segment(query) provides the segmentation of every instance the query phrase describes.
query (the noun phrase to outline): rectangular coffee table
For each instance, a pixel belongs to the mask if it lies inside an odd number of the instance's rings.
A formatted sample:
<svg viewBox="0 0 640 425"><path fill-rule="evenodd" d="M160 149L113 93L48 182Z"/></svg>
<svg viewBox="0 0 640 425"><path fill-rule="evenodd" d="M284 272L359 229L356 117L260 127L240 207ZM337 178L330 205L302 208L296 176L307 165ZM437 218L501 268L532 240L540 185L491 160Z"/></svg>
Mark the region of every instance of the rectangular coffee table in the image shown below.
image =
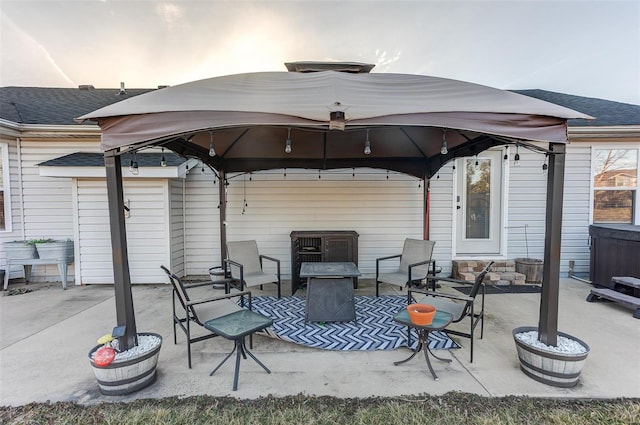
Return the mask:
<svg viewBox="0 0 640 425"><path fill-rule="evenodd" d="M301 264L300 277L308 278L305 321L326 322L349 321L356 319L354 296L354 285L352 280L362 275L353 262L305 262Z"/></svg>

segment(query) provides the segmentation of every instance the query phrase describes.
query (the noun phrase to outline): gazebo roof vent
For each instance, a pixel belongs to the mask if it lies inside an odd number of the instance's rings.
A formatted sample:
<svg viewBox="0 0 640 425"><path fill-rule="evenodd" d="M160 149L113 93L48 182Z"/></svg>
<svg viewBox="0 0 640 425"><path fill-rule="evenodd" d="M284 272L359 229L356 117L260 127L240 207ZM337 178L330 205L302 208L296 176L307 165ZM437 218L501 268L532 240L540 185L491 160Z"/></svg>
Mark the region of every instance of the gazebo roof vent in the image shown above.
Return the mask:
<svg viewBox="0 0 640 425"><path fill-rule="evenodd" d="M350 73L369 73L375 65L355 62L327 62L305 61L301 61L297 62L288 62L284 64L289 72L297 72L304 73L326 71L336 71Z"/></svg>

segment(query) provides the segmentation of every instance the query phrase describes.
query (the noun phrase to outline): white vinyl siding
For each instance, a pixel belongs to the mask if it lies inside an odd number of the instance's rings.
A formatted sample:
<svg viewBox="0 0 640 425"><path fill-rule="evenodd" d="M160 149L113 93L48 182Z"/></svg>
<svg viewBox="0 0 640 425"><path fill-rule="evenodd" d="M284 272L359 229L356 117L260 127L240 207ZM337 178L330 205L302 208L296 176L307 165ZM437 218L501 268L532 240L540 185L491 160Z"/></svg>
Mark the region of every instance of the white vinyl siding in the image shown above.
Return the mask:
<svg viewBox="0 0 640 425"><path fill-rule="evenodd" d="M161 180L124 179L124 198L130 209L130 214L126 221L128 253L131 283L153 283L164 282L165 278L160 268L169 258L168 252L169 246L169 225L165 205L165 185ZM82 284L96 284L113 283L112 253L106 184L105 180L91 179L78 180L78 221L80 240L81 280Z"/></svg>
<svg viewBox="0 0 640 425"><path fill-rule="evenodd" d="M422 182L409 176L370 169L347 170L320 172L298 170L272 170L244 176L229 175L227 214L227 240L256 239L261 252L281 259L283 279L290 277L290 232L294 230L352 230L359 233L359 266L365 277L374 277L376 258L401 252L405 237L422 238L424 214ZM99 152L99 137L57 137L38 138L25 135L20 139L3 135L0 143L6 143L9 171L10 209L11 232L0 232L0 241L50 237L60 239L75 238L77 265L70 269L69 281L77 284L112 283L111 247L105 182L101 179L79 179L45 177L39 176L38 163L75 152ZM125 195L132 209L127 225L132 283L158 283L167 281L159 267L163 263L184 276L207 275L209 267L220 266L219 181L214 182L212 171L194 167L185 179L163 179L125 178ZM508 259L527 256L523 227L526 223L530 257L543 258L544 232L546 208L546 175L541 172L544 155L520 148L521 167L512 167L514 150L511 146L506 191L507 211L505 255ZM638 140L599 140L582 139L567 145L561 261L561 276L567 276L569 261L576 261L575 273L588 274L589 262L588 229L591 205L591 152L593 148L638 147ZM452 163L448 163L431 180L430 239L436 241L434 257L443 268L443 275L450 272L454 212ZM35 281L59 279L57 266L34 266L33 275ZM22 277L17 267L10 274L11 278ZM1 249L0 263L6 256Z"/></svg>
<svg viewBox="0 0 640 425"><path fill-rule="evenodd" d="M169 181L169 202L168 200L170 219L169 237L170 251L170 264L167 264L171 271L180 275L184 274L184 266L185 260L184 256L185 234L185 223L184 184L183 180L173 179Z"/></svg>
<svg viewBox="0 0 640 425"><path fill-rule="evenodd" d="M71 178L60 178L54 179L40 176L37 164L41 162L78 151L78 141L67 139L48 139L44 141L38 138L22 137L16 151L15 163L10 151L12 174L12 217L14 229L12 240L50 238L64 240L74 238L75 230L73 216L72 188L73 184ZM33 281L59 281L59 271L55 264L33 266L31 276ZM68 283L74 282L74 267L69 267ZM18 266L18 275L12 270L11 278L24 276ZM97 148L97 142L92 144ZM15 182L13 175L15 169Z"/></svg>
<svg viewBox="0 0 640 425"><path fill-rule="evenodd" d="M544 160L543 154L519 148L520 160L519 166L514 166L514 147L509 148L509 171L508 194L507 250L506 255L508 259L524 257L543 259L544 250L547 174L543 174L542 167Z"/></svg>
<svg viewBox="0 0 640 425"><path fill-rule="evenodd" d="M207 275L209 268L221 265L219 221L219 188L220 182L216 179L214 184L213 172L205 168L206 173L202 174L201 170L196 168L189 173L185 182L184 203L185 207L184 216L184 275Z"/></svg>
<svg viewBox="0 0 640 425"><path fill-rule="evenodd" d="M20 156L22 176L22 200L24 209L25 235L26 239L37 238L47 238L62 239L73 238L74 233L72 191L73 183L71 178L53 178L40 176L37 164L78 151L78 140L45 140L23 138L21 142ZM84 152L97 151L98 143L82 144Z"/></svg>
<svg viewBox="0 0 640 425"><path fill-rule="evenodd" d="M434 246L433 258L438 266L442 268L442 275L447 276L451 274L451 261L453 250L453 217L455 213L453 198L454 185L453 172L453 166L454 162L449 162L431 179L430 186L430 210L429 239L436 242Z"/></svg>
<svg viewBox="0 0 640 425"><path fill-rule="evenodd" d="M19 168L18 153L16 138L7 137L1 136L0 143L4 143L6 147L6 158L2 157L8 167L7 170L3 170L6 181L4 181L4 186L7 190L6 197L7 206L5 210L7 215L6 220L11 225L10 228L0 232L0 237L2 242L6 242L24 239L22 212L23 212ZM18 278L23 277L23 271L21 267L14 267L7 272L10 278ZM0 247L0 268L6 269L6 255L3 247Z"/></svg>
<svg viewBox="0 0 640 425"><path fill-rule="evenodd" d="M575 261L574 272L584 277L588 277L590 261L589 228L591 161L591 148L582 144L568 144L567 149L567 159L565 167L565 176L562 231L561 269L561 276L567 276L569 268L569 261Z"/></svg>
<svg viewBox="0 0 640 425"><path fill-rule="evenodd" d="M525 242L525 224L528 243L528 257L542 259L544 255L544 245L545 231L547 174L541 171L545 155L520 148L521 165L513 168L513 148L511 148L508 208L508 247L507 258L512 259L527 256L527 246ZM570 260L575 261L575 272L582 274L589 273L589 253L588 236L589 214L590 150L589 146L569 144L567 148L563 199L562 245L560 263L560 276L567 276Z"/></svg>
<svg viewBox="0 0 640 425"><path fill-rule="evenodd" d="M10 199L11 194L10 187L10 182L9 153L8 144L0 142L0 232L11 232L11 226Z"/></svg>
<svg viewBox="0 0 640 425"><path fill-rule="evenodd" d="M375 258L400 253L405 237L421 238L423 227L423 189L417 179L397 173L387 173L383 171L356 169L354 178L352 170L322 171L318 179L318 172L297 170L281 170L229 176L227 212L227 241L256 239L261 253L281 259L281 272L286 279L290 278L290 232L296 230L352 230L359 233L359 268L365 277L373 277L375 273ZM190 274L206 274L209 267L219 265L218 204L218 187L198 176L197 168L194 177L190 175L187 181L187 237L188 269Z"/></svg>

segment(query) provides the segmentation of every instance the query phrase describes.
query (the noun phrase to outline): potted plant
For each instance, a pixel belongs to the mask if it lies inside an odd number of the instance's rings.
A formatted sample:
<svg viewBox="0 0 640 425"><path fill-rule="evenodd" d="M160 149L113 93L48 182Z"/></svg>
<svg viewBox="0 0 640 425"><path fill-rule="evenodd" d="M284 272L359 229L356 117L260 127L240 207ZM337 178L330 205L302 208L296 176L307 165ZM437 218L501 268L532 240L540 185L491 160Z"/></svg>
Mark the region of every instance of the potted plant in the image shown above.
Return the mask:
<svg viewBox="0 0 640 425"><path fill-rule="evenodd" d="M40 259L61 260L65 260L68 262L72 262L74 257L74 242L70 239L65 240L43 239L37 239L32 241L36 248Z"/></svg>

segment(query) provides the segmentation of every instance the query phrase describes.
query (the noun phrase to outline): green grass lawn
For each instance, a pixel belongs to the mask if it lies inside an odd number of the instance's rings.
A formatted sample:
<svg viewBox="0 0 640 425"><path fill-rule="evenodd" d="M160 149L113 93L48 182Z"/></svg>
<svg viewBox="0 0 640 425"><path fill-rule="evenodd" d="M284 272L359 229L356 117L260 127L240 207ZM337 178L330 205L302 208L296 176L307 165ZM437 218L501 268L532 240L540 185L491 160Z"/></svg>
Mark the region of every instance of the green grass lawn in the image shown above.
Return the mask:
<svg viewBox="0 0 640 425"><path fill-rule="evenodd" d="M232 424L382 424L386 425L401 424L556 424L561 425L584 424L640 424L640 399L585 400L581 399L543 399L527 397L514 397L490 398L461 393L450 393L443 396L428 396L405 398L379 398L345 399L330 397L313 397L301 395L281 398L265 397L255 400L240 400L229 397L200 396L196 397L137 400L129 403L120 402L83 405L68 402L48 403L33 403L25 406L0 408L0 423L7 424Z"/></svg>

